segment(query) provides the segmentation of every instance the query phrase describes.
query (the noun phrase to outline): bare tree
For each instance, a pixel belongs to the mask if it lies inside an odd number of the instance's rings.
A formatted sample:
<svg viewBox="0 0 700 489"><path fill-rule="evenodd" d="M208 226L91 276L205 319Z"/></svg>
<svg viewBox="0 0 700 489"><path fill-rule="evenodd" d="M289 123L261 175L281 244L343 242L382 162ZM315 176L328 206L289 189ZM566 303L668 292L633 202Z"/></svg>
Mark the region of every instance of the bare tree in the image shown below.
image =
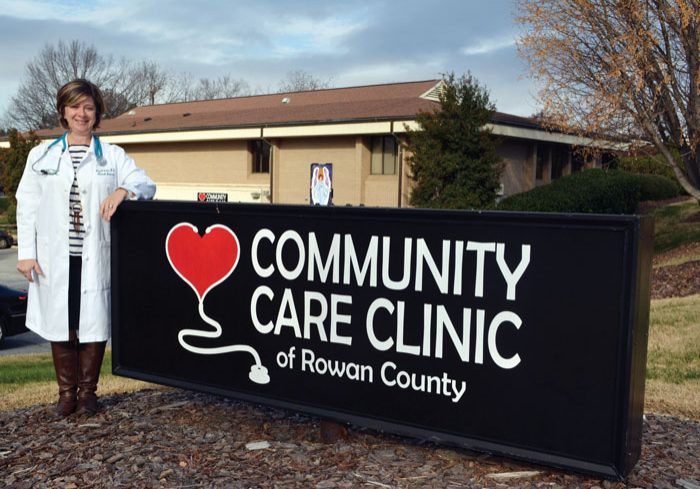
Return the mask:
<svg viewBox="0 0 700 489"><path fill-rule="evenodd" d="M286 78L279 83L279 93L316 90L330 88L332 85L332 79L330 78L324 81L303 70L295 70L287 73Z"/></svg>
<svg viewBox="0 0 700 489"><path fill-rule="evenodd" d="M12 99L6 117L6 124L23 129L34 129L55 127L59 124L55 104L55 96L59 88L68 81L78 78L86 78L101 88L105 99L105 118L114 117L123 113L138 105L152 104L162 101L175 101L167 97L173 94L171 86L176 84L177 78L164 70L154 61L145 61L133 65L123 59L116 61L111 55L105 56L99 53L94 46L88 45L80 41L75 40L67 43L60 40L55 46L47 44L37 56L26 65L24 77L16 94Z"/></svg>
<svg viewBox="0 0 700 489"><path fill-rule="evenodd" d="M238 96L247 95L250 91L248 83L242 79L234 79L229 74L215 79L201 78L198 85L192 91L190 100L207 100L225 98L230 98Z"/></svg>
<svg viewBox="0 0 700 489"><path fill-rule="evenodd" d="M171 76L169 82L162 92L160 103L166 103L179 102L195 100L195 89L194 78L192 74L188 72L183 72Z"/></svg>
<svg viewBox="0 0 700 489"><path fill-rule="evenodd" d="M133 68L129 77L125 78L133 85L123 87L121 93L126 94L128 99L138 105L152 105L158 103L167 103L228 98L250 94L249 84L243 79L235 79L229 75L224 75L214 79L200 78L196 83L191 73L186 72L175 74L161 69L157 63L152 61L145 61Z"/></svg>
<svg viewBox="0 0 700 489"><path fill-rule="evenodd" d="M631 142L641 139L655 146L687 192L700 201L700 79L700 0L519 0L519 21L528 28L519 45L520 54L530 63L530 74L541 83L540 97L548 120L558 127L590 134L611 133L628 135ZM680 153L681 162L673 156Z"/></svg>
<svg viewBox="0 0 700 489"><path fill-rule="evenodd" d="M161 99L168 87L172 82L173 76L161 68L157 62L153 61L143 61L132 69L128 78L130 85L123 90L131 95L129 98L139 105L146 104L152 105Z"/></svg>
<svg viewBox="0 0 700 489"><path fill-rule="evenodd" d="M16 94L11 100L10 106L4 118L3 125L26 130L57 127L58 121L55 104L55 97L59 88L68 81L78 78L86 78L100 87L103 93L106 107L105 118L118 116L136 106L185 101L227 98L250 94L248 82L227 75L212 79L202 77L196 84L189 73L174 74L161 68L156 61L143 61L133 64L123 60L116 61L113 57L99 54L94 46L75 40L68 42L59 41L56 45L47 44L37 56L27 64L25 75Z"/></svg>
<svg viewBox="0 0 700 489"><path fill-rule="evenodd" d="M56 46L47 44L35 59L29 62L25 69L25 75L16 95L12 98L7 115L8 123L22 129L32 129L58 126L58 118L55 106L55 93L64 83L77 78L87 78L96 84L109 90L119 79L119 73L124 68L125 62L118 63L110 56L101 56L94 47L75 40L67 43L60 40Z"/></svg>

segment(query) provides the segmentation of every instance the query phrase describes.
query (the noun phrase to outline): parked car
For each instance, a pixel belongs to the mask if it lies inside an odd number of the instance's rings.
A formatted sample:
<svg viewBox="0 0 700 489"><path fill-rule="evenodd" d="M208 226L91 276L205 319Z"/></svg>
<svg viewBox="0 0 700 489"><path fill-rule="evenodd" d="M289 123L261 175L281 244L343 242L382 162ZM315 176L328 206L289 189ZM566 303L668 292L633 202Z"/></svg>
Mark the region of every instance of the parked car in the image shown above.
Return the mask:
<svg viewBox="0 0 700 489"><path fill-rule="evenodd" d="M10 288L0 284L0 348L6 337L23 333L28 331L25 325L26 312L27 306L27 292Z"/></svg>
<svg viewBox="0 0 700 489"><path fill-rule="evenodd" d="M4 230L0 229L0 249L5 249L9 248L14 244L14 240L12 236Z"/></svg>

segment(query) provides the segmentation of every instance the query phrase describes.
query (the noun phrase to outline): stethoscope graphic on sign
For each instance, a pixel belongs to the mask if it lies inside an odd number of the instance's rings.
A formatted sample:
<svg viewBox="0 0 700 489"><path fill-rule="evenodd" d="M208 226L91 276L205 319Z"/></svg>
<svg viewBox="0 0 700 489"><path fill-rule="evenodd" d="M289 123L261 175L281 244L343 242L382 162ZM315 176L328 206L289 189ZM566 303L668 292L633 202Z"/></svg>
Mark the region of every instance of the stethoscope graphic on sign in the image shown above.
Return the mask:
<svg viewBox="0 0 700 489"><path fill-rule="evenodd" d="M67 136L68 133L64 133L63 135L52 142L47 146L42 154L32 165L32 170L43 175L55 175L58 173L61 160L68 147ZM42 162L52 148L59 144L62 146L60 154L56 160L55 167L43 168L41 167L37 168L40 162ZM99 139L96 135L93 135L94 149L98 165L103 166L106 164L106 160L103 155L102 145Z"/></svg>
<svg viewBox="0 0 700 489"><path fill-rule="evenodd" d="M204 235L200 237L197 226L185 222L175 225L169 232L165 241L166 254L172 268L196 293L199 301L198 310L202 320L213 327L215 331L205 331L194 329L182 329L178 334L178 341L183 348L196 354L211 355L235 352L246 352L252 355L255 362L249 373L249 380L259 384L267 384L270 380L267 368L263 366L259 354L252 346L241 344L206 348L194 346L188 343L186 338L191 337L216 339L222 335L222 329L219 323L204 313L204 300L208 292L229 277L239 263L240 247L238 239L234 232L224 225L216 224L207 228Z"/></svg>

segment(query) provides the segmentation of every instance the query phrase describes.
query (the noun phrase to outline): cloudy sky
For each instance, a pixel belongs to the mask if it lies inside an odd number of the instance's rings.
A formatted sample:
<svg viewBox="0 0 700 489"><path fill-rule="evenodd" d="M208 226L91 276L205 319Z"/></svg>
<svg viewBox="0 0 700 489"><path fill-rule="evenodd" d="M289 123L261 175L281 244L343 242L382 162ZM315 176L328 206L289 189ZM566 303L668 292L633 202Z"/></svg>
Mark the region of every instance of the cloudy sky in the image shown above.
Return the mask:
<svg viewBox="0 0 700 489"><path fill-rule="evenodd" d="M47 44L76 39L95 46L101 54L138 61L155 59L161 67L174 73L190 72L195 78L228 75L246 80L252 90L262 92L274 90L290 70L303 70L322 80L331 79L334 87L432 79L451 71L460 74L470 71L489 90L498 110L519 115L530 115L537 111L534 85L524 76L526 65L516 54L515 41L520 31L513 19L514 0L324 0L214 0L203 2L164 0L0 0L0 115L4 113L25 74L25 66Z"/></svg>

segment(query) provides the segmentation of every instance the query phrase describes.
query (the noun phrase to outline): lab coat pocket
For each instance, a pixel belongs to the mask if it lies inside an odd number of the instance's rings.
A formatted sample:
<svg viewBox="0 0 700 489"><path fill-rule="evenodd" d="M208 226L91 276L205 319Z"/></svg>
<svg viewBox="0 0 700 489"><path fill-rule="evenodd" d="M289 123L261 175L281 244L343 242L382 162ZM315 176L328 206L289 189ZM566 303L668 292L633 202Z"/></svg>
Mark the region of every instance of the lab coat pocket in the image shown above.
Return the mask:
<svg viewBox="0 0 700 489"><path fill-rule="evenodd" d="M52 291L50 285L51 274L52 270L50 256L50 240L46 238L37 238L37 243L36 259L43 273L41 276L32 271L34 283L30 285L31 294L34 294L32 305L39 305L38 309L33 307L33 316L41 318L41 313L48 314L53 303L52 298Z"/></svg>
<svg viewBox="0 0 700 489"><path fill-rule="evenodd" d="M95 193L97 202L96 202L98 207L106 200L116 187L112 182L108 183L104 180L100 180L94 187L96 191Z"/></svg>
<svg viewBox="0 0 700 489"><path fill-rule="evenodd" d="M87 264L84 259L83 267L88 266L89 270L87 277L88 283L86 289L92 291L109 289L111 282L111 255L110 248L111 246L109 241L100 241L97 246L95 252L91 258L91 263Z"/></svg>
<svg viewBox="0 0 700 489"><path fill-rule="evenodd" d="M50 277L51 269L50 250L51 252L50 241L48 238L44 238L38 237L36 241L37 248L36 255L37 256L36 260L43 273L43 276L39 276L35 273L33 273L33 278L38 281L48 283Z"/></svg>

